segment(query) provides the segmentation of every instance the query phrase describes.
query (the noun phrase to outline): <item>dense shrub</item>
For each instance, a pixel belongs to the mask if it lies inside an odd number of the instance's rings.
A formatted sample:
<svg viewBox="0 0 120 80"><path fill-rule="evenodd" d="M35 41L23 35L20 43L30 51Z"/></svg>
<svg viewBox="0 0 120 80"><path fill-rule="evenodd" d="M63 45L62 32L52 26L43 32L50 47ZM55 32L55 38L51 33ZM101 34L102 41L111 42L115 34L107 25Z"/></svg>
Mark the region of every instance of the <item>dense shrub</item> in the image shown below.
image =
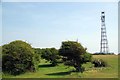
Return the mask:
<svg viewBox="0 0 120 80"><path fill-rule="evenodd" d="M94 64L94 67L104 67L108 66L107 63L108 62L106 62L101 59L96 59L91 62Z"/></svg>
<svg viewBox="0 0 120 80"><path fill-rule="evenodd" d="M39 61L37 56L38 55L34 54L34 50L32 49L31 45L25 42L19 40L15 40L17 41L14 41L8 44L2 46L2 68L3 72L6 72L11 74L16 75L23 73L27 71L35 71L36 69L37 61Z"/></svg>

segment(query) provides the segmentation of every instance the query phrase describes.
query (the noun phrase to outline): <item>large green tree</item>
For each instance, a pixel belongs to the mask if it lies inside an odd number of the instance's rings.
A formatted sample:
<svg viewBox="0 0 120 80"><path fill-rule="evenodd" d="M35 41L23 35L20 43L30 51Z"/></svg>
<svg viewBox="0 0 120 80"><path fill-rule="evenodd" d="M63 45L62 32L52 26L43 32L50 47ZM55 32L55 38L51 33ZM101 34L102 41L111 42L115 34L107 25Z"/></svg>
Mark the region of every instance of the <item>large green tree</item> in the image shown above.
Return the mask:
<svg viewBox="0 0 120 80"><path fill-rule="evenodd" d="M36 62L39 62L39 58L35 53L34 55L34 51L31 46L31 45L25 42L20 40L16 40L16 41L11 42L8 44L6 44L2 46L2 68L3 72L7 72L11 74L15 75L28 71L35 71L36 69L37 64L39 64Z"/></svg>
<svg viewBox="0 0 120 80"><path fill-rule="evenodd" d="M77 70L75 71L82 72L83 71L82 64L88 61L90 61L91 57L91 56L87 54L90 54L86 52L86 48L83 47L80 43L73 41L65 41L61 43L63 44L62 45L60 49L59 50L60 55L64 56L63 57L63 61L65 62L65 65L74 66L74 68Z"/></svg>

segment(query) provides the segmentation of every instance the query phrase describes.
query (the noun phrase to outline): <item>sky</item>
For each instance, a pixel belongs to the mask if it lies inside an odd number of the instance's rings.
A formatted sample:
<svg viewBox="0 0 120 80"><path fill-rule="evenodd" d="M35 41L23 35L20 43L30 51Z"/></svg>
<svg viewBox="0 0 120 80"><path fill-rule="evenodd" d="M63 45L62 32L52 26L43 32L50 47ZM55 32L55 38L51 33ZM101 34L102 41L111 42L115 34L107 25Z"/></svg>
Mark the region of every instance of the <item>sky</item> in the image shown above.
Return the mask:
<svg viewBox="0 0 120 80"><path fill-rule="evenodd" d="M1 9L2 15L2 42L0 45L6 44L12 41L17 40L21 40L25 41L29 43L34 47L39 48L47 48L54 47L58 49L60 48L62 40L63 41L67 41L67 40L71 41L75 41L78 39L79 42L85 47L87 47L88 52L94 53L100 51L100 36L101 20L100 22L101 11L105 11L106 20L105 23L106 23L107 35L108 43L110 52L118 53L118 7L117 3L113 2L64 2L3 2L2 5L2 11Z"/></svg>
<svg viewBox="0 0 120 80"><path fill-rule="evenodd" d="M120 0L0 0L3 2L118 2Z"/></svg>
<svg viewBox="0 0 120 80"><path fill-rule="evenodd" d="M120 24L118 24L118 44L120 44L120 36L119 38L120 32ZM118 7L118 14L120 14L120 2L119 0ZM118 45L118 51L120 54L120 45ZM120 15L118 15L118 23L120 20Z"/></svg>
<svg viewBox="0 0 120 80"><path fill-rule="evenodd" d="M2 4L0 2L0 46L2 43Z"/></svg>

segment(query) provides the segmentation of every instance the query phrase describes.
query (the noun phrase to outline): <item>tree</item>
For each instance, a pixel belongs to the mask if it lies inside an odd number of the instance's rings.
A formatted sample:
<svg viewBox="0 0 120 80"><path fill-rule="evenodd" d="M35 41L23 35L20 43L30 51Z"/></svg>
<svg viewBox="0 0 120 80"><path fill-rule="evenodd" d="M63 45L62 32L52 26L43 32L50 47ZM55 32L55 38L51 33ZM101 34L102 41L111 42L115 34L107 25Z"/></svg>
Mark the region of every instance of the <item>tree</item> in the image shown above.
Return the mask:
<svg viewBox="0 0 120 80"><path fill-rule="evenodd" d="M36 56L36 61L40 61L40 60L42 53L43 50L39 48L33 48L34 52L34 53Z"/></svg>
<svg viewBox="0 0 120 80"><path fill-rule="evenodd" d="M34 71L36 70L37 60L39 58L35 58L38 56L35 54L34 55L34 51L31 46L31 45L27 43L20 40L15 40L17 41L14 41L8 44L3 45L2 48L2 68L3 72L7 72L11 74L16 75L23 73L27 71Z"/></svg>
<svg viewBox="0 0 120 80"><path fill-rule="evenodd" d="M43 50L39 48L33 48L35 53L40 55L41 56Z"/></svg>
<svg viewBox="0 0 120 80"><path fill-rule="evenodd" d="M87 60L88 62L90 58L88 58L89 56L87 58L86 53L86 48L83 47L80 43L72 41L65 41L61 43L63 44L62 45L60 49L59 50L60 55L64 56L63 57L63 61L65 62L65 65L74 66L74 68L75 68L77 72L82 72L84 68L82 68L82 64L86 62ZM88 52L87 54L89 54Z"/></svg>
<svg viewBox="0 0 120 80"><path fill-rule="evenodd" d="M47 49L43 49L43 51L41 57L49 61L50 61L50 64L51 62L53 66L56 66L57 64L57 59L59 59L58 50L54 48L45 48Z"/></svg>

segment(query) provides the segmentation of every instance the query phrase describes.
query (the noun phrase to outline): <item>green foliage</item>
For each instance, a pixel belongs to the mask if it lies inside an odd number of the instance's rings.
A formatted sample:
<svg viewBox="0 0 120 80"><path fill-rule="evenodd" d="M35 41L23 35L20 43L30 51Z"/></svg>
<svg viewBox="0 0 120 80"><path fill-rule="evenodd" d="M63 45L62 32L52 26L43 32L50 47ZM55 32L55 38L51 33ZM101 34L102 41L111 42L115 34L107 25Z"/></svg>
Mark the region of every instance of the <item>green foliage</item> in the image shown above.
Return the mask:
<svg viewBox="0 0 120 80"><path fill-rule="evenodd" d="M92 54L91 54L87 52L83 54L84 63L85 62L91 62L92 58Z"/></svg>
<svg viewBox="0 0 120 80"><path fill-rule="evenodd" d="M32 49L31 45L25 42L19 40L15 40L17 41L14 41L8 44L2 46L2 68L3 72L6 72L11 74L16 75L23 73L29 70L30 71L35 71L36 67L35 68L36 64L35 63L37 58L35 58L34 50Z"/></svg>
<svg viewBox="0 0 120 80"><path fill-rule="evenodd" d="M40 62L42 52L40 51L43 51L39 48L32 48L34 51L34 58L33 56L34 60L33 58L34 62L34 63L36 67L36 69L38 69L38 65Z"/></svg>
<svg viewBox="0 0 120 80"><path fill-rule="evenodd" d="M50 61L50 64L51 62L53 66L56 66L57 64L57 59L59 59L60 58L58 54L58 50L54 48L45 48L47 49L43 49L41 57L49 61Z"/></svg>
<svg viewBox="0 0 120 80"><path fill-rule="evenodd" d="M38 54L40 55L38 56L41 56L43 51L43 49L37 48L33 48L35 53Z"/></svg>
<svg viewBox="0 0 120 80"><path fill-rule="evenodd" d="M60 55L64 56L63 57L63 61L65 62L65 65L74 66L74 68L77 70L75 71L82 72L83 72L82 64L88 61L90 61L91 57L91 55L90 54L86 52L86 50L80 43L72 41L64 41L66 42L62 42L62 45L59 51Z"/></svg>
<svg viewBox="0 0 120 80"><path fill-rule="evenodd" d="M106 64L108 63L101 59L96 59L91 62L94 64L94 67L104 67L109 66Z"/></svg>

